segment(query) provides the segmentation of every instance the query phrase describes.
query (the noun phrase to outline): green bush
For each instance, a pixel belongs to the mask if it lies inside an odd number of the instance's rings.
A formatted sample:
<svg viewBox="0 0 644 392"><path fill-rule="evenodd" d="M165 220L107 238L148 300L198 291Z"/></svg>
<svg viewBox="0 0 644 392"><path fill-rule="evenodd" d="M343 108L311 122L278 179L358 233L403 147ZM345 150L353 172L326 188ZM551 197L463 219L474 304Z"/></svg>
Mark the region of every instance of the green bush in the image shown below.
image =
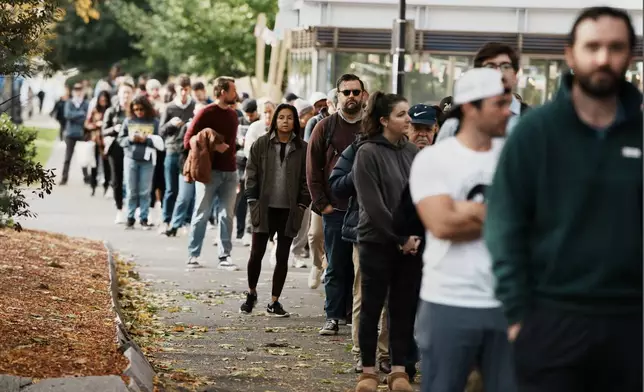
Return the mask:
<svg viewBox="0 0 644 392"><path fill-rule="evenodd" d="M35 160L36 152L34 141L37 136L36 130L29 130L13 123L8 115L2 114L0 118L0 164L0 227L10 226L18 230L22 229L19 223L14 220L20 217L33 217L37 215L30 211L25 194L29 190L40 198L44 198L45 194L50 194L53 188L55 175L52 170L45 170L41 164Z"/></svg>

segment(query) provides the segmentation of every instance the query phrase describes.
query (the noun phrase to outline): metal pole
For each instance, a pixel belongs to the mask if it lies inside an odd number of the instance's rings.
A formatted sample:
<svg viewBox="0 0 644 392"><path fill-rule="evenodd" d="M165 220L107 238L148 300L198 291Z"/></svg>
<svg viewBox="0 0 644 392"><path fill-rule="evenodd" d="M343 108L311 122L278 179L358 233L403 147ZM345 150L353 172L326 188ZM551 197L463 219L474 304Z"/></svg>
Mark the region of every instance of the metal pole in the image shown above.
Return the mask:
<svg viewBox="0 0 644 392"><path fill-rule="evenodd" d="M397 20L398 28L398 40L394 55L392 80L393 84L393 91L400 95L404 95L404 74L405 64L406 30L406 0L399 0L399 16Z"/></svg>

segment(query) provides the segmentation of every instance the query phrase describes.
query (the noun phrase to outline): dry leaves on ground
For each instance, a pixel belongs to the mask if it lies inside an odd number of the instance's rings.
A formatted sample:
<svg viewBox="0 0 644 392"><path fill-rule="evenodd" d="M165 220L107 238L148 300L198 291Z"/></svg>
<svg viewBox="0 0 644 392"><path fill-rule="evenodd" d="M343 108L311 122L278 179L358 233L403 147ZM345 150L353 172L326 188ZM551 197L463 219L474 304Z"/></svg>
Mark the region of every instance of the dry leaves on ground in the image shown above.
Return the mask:
<svg viewBox="0 0 644 392"><path fill-rule="evenodd" d="M67 376L121 375L127 365L127 360L119 353L115 337L114 315L110 298L107 255L102 243L50 233L27 230L19 233L11 230L0 230L0 286L3 290L0 299L0 372L34 378L43 378Z"/></svg>
<svg viewBox="0 0 644 392"><path fill-rule="evenodd" d="M205 377L198 376L185 369L176 369L171 364L158 361L155 357L155 353L170 349L163 346L165 341L173 339L193 338L209 331L206 327L190 325L176 325L172 326L164 323L158 315L159 310L171 308L175 303L159 295L153 295L149 289L150 282L143 282L136 271L134 263L124 261L117 257L117 271L119 283L119 299L128 332L143 351L157 373L155 380L155 392L174 392L193 391L205 386L213 384Z"/></svg>

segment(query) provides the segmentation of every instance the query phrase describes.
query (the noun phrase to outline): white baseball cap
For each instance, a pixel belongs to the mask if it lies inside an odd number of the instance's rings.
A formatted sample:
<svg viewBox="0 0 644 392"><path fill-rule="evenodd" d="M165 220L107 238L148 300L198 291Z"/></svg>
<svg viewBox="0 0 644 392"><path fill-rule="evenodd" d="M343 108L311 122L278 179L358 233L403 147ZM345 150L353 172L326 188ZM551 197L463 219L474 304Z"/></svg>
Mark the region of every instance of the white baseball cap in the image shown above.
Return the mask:
<svg viewBox="0 0 644 392"><path fill-rule="evenodd" d="M314 92L310 97L308 101L309 102L313 105L319 101L323 100L326 101L327 99L327 94L320 92Z"/></svg>
<svg viewBox="0 0 644 392"><path fill-rule="evenodd" d="M454 83L453 106L459 106L465 103L473 102L478 100L497 96L503 94L505 89L502 78L502 74L498 69L484 68L474 68L467 71Z"/></svg>

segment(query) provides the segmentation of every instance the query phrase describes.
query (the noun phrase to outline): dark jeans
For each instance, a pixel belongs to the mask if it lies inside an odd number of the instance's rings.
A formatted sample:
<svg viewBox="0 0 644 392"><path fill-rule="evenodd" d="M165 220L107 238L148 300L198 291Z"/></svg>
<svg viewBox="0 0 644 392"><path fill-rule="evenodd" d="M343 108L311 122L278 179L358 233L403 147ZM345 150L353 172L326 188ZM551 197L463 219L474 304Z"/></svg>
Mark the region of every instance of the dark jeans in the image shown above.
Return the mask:
<svg viewBox="0 0 644 392"><path fill-rule="evenodd" d="M261 270L262 260L265 254L268 241L277 232L276 264L273 275L272 290L272 296L280 297L287 275L290 249L293 238L284 235L285 228L288 220L289 210L269 208L268 213L269 233L253 233L251 250L247 268L248 274L249 288L254 290L257 286Z"/></svg>
<svg viewBox="0 0 644 392"><path fill-rule="evenodd" d="M639 392L643 390L643 363L642 312L626 315L598 315L588 316L550 308L537 308L526 316L522 324L522 328L514 344L516 370L520 392L602 392L606 391Z"/></svg>
<svg viewBox="0 0 644 392"><path fill-rule="evenodd" d="M359 243L359 250L361 277L362 300L360 317L359 340L362 362L365 367L375 366L378 334L378 326L385 300L389 294L387 305L389 313L389 342L391 362L391 366L405 366L408 360L410 340L413 335L419 279L421 268L421 264L417 257L403 255L393 243L364 243Z"/></svg>
<svg viewBox="0 0 644 392"><path fill-rule="evenodd" d="M163 222L167 224L171 222L175 204L179 190L179 173L180 175L179 161L180 153L167 153L164 162L165 191L163 203Z"/></svg>
<svg viewBox="0 0 644 392"><path fill-rule="evenodd" d="M109 187L111 176L108 157L103 155L100 146L96 145L94 153L95 155L96 165L91 171L90 185L94 190L98 185L98 173L99 165L102 161L103 168L103 172L104 180L103 186L105 190Z"/></svg>
<svg viewBox="0 0 644 392"><path fill-rule="evenodd" d="M161 202L163 206L163 196L165 193L165 178L164 174L165 168L165 159L166 153L163 151L157 151L156 163L154 169L153 179L152 186L150 194L150 207L153 209L157 201L156 190L159 190L161 195Z"/></svg>
<svg viewBox="0 0 644 392"><path fill-rule="evenodd" d="M121 147L118 145L113 144L110 148L108 158L109 156L109 164L111 172L111 180L116 208L120 211L123 207L124 191L124 153Z"/></svg>
<svg viewBox="0 0 644 392"><path fill-rule="evenodd" d="M345 212L336 210L332 213L323 216L324 243L326 256L328 265L326 270L325 281L325 291L326 295L325 308L327 319L331 319L335 320L346 319L351 309L354 274L352 256L353 248L353 244L342 239L342 228Z"/></svg>
<svg viewBox="0 0 644 392"><path fill-rule="evenodd" d="M247 228L245 227L247 211L247 206L248 208L246 197L244 196L245 188L245 179L240 176L239 188L239 192L237 194L236 205L235 210L237 226L236 233L237 238L242 238L244 234L245 229L248 229L249 233L251 228ZM239 170L238 171L238 175L240 175ZM243 174L243 171L240 173Z"/></svg>
<svg viewBox="0 0 644 392"><path fill-rule="evenodd" d="M443 305L420 301L415 332L421 354L422 392L448 392L464 390L470 373L477 366L483 374L484 391L489 392L517 392L516 386L511 345L507 339L507 323L501 308L469 308Z"/></svg>
<svg viewBox="0 0 644 392"><path fill-rule="evenodd" d="M65 137L65 142L66 146L64 162L63 170L62 175L62 181L67 183L68 178L71 160L73 156L76 143L82 140L80 139L82 138Z"/></svg>

